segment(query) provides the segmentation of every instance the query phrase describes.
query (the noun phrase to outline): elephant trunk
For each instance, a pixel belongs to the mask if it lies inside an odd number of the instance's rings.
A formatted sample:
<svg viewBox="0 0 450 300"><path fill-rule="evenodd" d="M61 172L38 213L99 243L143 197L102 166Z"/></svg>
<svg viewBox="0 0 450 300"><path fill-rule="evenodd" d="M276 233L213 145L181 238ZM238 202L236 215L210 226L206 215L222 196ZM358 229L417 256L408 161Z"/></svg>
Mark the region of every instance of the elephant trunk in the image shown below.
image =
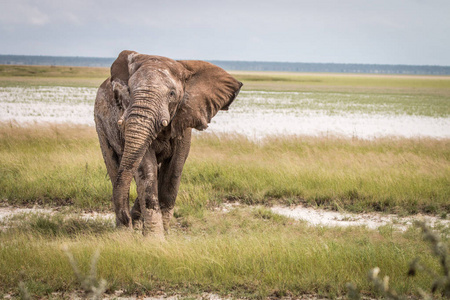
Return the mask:
<svg viewBox="0 0 450 300"><path fill-rule="evenodd" d="M116 181L113 187L113 201L115 208L116 218L116 222L118 226L124 225L131 228L131 219L129 207L129 191L132 179L143 158L151 143L156 137L158 133L164 125L165 116L168 114L168 109L163 107L157 110L148 106L149 100L144 101L136 101L130 109L125 124L125 129L124 136L125 142L124 149L117 176Z"/></svg>

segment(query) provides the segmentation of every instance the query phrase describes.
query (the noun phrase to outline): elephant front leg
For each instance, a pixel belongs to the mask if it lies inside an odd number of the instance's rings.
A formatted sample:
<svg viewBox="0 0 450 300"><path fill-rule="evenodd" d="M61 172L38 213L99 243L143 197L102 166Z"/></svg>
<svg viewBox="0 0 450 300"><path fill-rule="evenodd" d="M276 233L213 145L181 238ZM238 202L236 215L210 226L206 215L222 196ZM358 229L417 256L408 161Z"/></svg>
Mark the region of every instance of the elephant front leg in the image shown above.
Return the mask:
<svg viewBox="0 0 450 300"><path fill-rule="evenodd" d="M136 186L137 184L138 201L135 205L139 204L140 218L142 225L143 235L153 235L163 237L164 233L161 208L158 199L157 167L156 157L153 151L147 151L143 158L135 176ZM132 215L137 215L138 209L133 208Z"/></svg>
<svg viewBox="0 0 450 300"><path fill-rule="evenodd" d="M95 116L96 127L100 145L102 153L107 170L109 176L113 187L114 187L117 180L119 165L119 155L115 151L108 138L106 133L108 128L102 120ZM118 201L116 204L112 198L115 209L116 217L116 223L117 227L123 227L121 226L129 227L131 223L129 221L129 216L127 213L129 210L127 203L128 203L128 192L124 192L126 199Z"/></svg>
<svg viewBox="0 0 450 300"><path fill-rule="evenodd" d="M162 209L162 215L163 227L165 232L168 232L170 228L170 223L173 216L174 210L174 208L169 209L165 208L167 209Z"/></svg>
<svg viewBox="0 0 450 300"><path fill-rule="evenodd" d="M116 227L122 227L131 228L132 224L131 219L129 205L129 183L132 179L132 174L124 174L119 172L117 178L116 183L113 187L113 202L115 211L116 219ZM127 179L122 179L123 176ZM122 182L126 181L125 184Z"/></svg>

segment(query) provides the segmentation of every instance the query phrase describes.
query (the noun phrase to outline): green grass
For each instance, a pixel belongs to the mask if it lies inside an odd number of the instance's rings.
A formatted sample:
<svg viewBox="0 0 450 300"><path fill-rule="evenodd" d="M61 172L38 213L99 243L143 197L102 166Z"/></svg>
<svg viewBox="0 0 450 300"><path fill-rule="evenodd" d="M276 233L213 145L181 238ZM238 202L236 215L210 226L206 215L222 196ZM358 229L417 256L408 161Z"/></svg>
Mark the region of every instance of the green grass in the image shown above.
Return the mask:
<svg viewBox="0 0 450 300"><path fill-rule="evenodd" d="M62 245L67 245L85 274L91 257L98 248L100 255L97 266L97 276L107 281L107 291L123 290L126 294L151 295L163 292L187 296L207 292L236 297L262 298L266 297L297 296L312 294L328 297L340 296L346 293L345 283L352 282L366 295L377 295L366 276L369 269L378 266L384 274L389 274L392 287L402 293L417 294L417 287L428 290L433 280L427 274L421 274L413 279L406 277L409 262L418 257L425 264L436 270L437 265L428 249L428 245L421 241L419 230L412 228L406 232L385 234L382 230L373 232L363 228L338 228L308 227L303 223L276 216L262 208L255 211L248 209L237 209L228 213L206 212L202 219L196 219L188 226L182 227L180 222L175 226L165 242L143 237L139 234L112 230L111 225L100 221L84 221L68 218L63 223L57 217L32 216L0 236L0 291L18 294L19 281L23 281L29 292L37 297L50 296L52 292L73 291L80 287L64 254ZM449 234L442 232L444 238Z"/></svg>
<svg viewBox="0 0 450 300"><path fill-rule="evenodd" d="M299 91L334 92L382 94L409 94L438 95L448 97L450 96L450 76L424 76L392 75L356 74L310 73L257 72L234 72L232 73L245 84L243 90L285 91Z"/></svg>
<svg viewBox="0 0 450 300"><path fill-rule="evenodd" d="M42 66L12 65L0 65L0 77L39 77L44 78L49 77L58 78L62 77L73 78L89 78L108 77L109 72L109 68L97 67L77 67L55 66Z"/></svg>
<svg viewBox="0 0 450 300"><path fill-rule="evenodd" d="M109 75L109 68L79 67L49 66L27 66L5 65L0 65L0 87L23 86L58 86L81 87L98 87Z"/></svg>
<svg viewBox="0 0 450 300"><path fill-rule="evenodd" d="M98 141L93 128L78 126L72 127L68 126L58 127L57 125L32 128L9 127L8 125L2 125L1 133L0 152L2 156L2 161L0 167L0 173L1 199L10 203L41 203L64 204L76 203L77 206L86 208L93 207L100 208L106 205L110 196L110 184L99 149Z"/></svg>
<svg viewBox="0 0 450 300"><path fill-rule="evenodd" d="M234 72L235 76L239 79L245 82L276 82L281 84L298 83L304 83L312 85L347 86L381 87L385 88L389 87L408 88L406 87L427 88L449 88L448 83L450 79L446 76L435 76L393 75L356 74L348 74L344 73L340 74L326 73L295 73L261 72Z"/></svg>
<svg viewBox="0 0 450 300"><path fill-rule="evenodd" d="M268 139L259 144L249 141L244 138L206 137L194 139L194 148L186 165L183 184L188 185L204 184L213 191L209 198L237 199L249 203L266 203L272 200L288 203L302 202L337 209L344 209L358 212L372 210L413 213L420 212L441 212L450 210L448 201L450 194L448 183L450 178L449 160L450 156L449 140L414 140L389 138L372 141L331 138L285 137Z"/></svg>
<svg viewBox="0 0 450 300"><path fill-rule="evenodd" d="M236 200L250 204L278 202L283 203L304 203L309 205L360 212L367 211L378 211L408 213L419 212L441 214L449 211L450 185L450 140L388 138L373 140L343 139L332 137L272 137L260 142L253 142L238 136L218 136L203 134L194 137L192 149L184 170L178 201L181 210L186 210L192 213L225 201ZM35 203L54 204L69 203L81 208L110 208L111 186L104 166L94 128L83 126L58 125L26 127L4 124L0 128L0 198L9 203Z"/></svg>
<svg viewBox="0 0 450 300"><path fill-rule="evenodd" d="M230 73L245 84L242 90L283 91L301 91L363 93L378 94L409 94L436 95L450 97L450 76L423 76L356 74L298 73L276 72L250 72L236 71ZM15 86L60 86L83 87L98 87L109 75L109 68L75 67L53 66L24 66L0 65L0 87Z"/></svg>

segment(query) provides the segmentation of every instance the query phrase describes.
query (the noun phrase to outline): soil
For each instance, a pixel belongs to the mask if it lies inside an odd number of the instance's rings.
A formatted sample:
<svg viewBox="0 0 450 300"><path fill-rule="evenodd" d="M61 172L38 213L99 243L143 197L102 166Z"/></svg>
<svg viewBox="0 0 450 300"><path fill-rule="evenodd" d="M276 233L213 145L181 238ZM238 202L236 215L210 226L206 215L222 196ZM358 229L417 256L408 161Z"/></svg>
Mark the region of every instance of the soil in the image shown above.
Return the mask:
<svg viewBox="0 0 450 300"><path fill-rule="evenodd" d="M394 214L372 213L364 213L360 214L325 210L317 208L305 207L301 205L288 207L284 206L275 206L271 207L272 212L297 220L302 220L313 226L339 226L343 227L352 226L365 226L370 229L376 229L383 226L391 226L396 230L404 231L416 221L424 221L428 226L433 227L437 225L450 226L450 220L441 218L434 216L418 214L405 217L400 217ZM61 212L61 207L47 208L36 206L32 208L6 206L0 208L0 224L0 228L4 229L10 226L9 221L13 216L21 214L55 214ZM99 218L108 219L114 223L115 218L112 212L106 212L84 211L86 212L70 213L67 214L77 215L85 219L94 219ZM238 203L225 203L218 209L227 212L242 205Z"/></svg>
<svg viewBox="0 0 450 300"><path fill-rule="evenodd" d="M275 206L271 208L272 212L298 220L303 220L314 226L340 226L344 227L349 226L365 226L371 229L376 229L379 227L389 225L398 230L404 231L416 221L422 221L432 227L436 226L437 224L450 225L450 220L444 219L434 216L418 214L405 217L400 217L394 214L370 213L366 213L358 214L354 213L330 211L321 209L304 207L300 205L300 206L289 207Z"/></svg>

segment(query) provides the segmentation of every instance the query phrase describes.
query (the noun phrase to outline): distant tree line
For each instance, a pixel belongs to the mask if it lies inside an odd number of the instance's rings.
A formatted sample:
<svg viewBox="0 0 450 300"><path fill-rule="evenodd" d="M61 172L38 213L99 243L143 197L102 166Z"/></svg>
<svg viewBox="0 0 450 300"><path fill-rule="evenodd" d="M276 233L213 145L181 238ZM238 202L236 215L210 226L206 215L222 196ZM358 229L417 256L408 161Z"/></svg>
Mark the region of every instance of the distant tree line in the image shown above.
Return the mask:
<svg viewBox="0 0 450 300"><path fill-rule="evenodd" d="M435 75L450 75L450 66L401 65L365 64L316 63L269 62L247 61L223 61L215 60L210 62L215 64L226 70L259 71L308 72L346 73L396 74L412 74ZM108 67L111 65L115 58L79 57L36 56L8 55L0 55L0 64L19 65L48 65L71 66Z"/></svg>
<svg viewBox="0 0 450 300"><path fill-rule="evenodd" d="M0 64L7 65L34 65L75 66L100 67L109 67L116 58L107 58L85 57L77 57L43 56L33 56L11 55L0 55Z"/></svg>

